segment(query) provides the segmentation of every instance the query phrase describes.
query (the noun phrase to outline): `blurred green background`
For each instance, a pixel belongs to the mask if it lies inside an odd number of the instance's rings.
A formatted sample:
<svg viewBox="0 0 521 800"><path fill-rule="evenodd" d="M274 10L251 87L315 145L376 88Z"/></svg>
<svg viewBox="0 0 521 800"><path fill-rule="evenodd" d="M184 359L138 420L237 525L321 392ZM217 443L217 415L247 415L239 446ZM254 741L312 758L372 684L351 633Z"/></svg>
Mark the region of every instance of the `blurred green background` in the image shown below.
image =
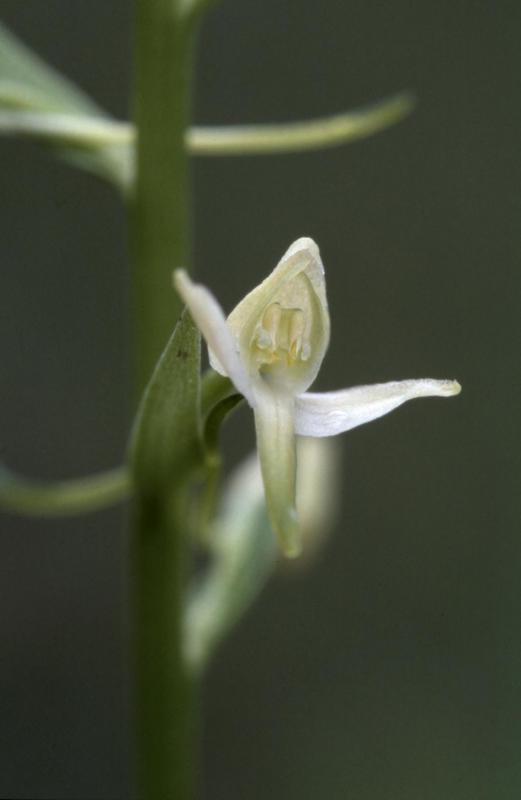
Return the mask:
<svg viewBox="0 0 521 800"><path fill-rule="evenodd" d="M292 239L307 234L319 241L327 271L334 337L318 386L330 388L409 377L458 377L464 392L457 400L420 400L343 438L342 512L336 530L313 568L279 572L248 617L221 649L205 682L200 797L209 800L350 798L354 800L515 800L521 793L521 664L520 333L520 5L512 2L397 1L225 0L208 14L200 39L194 113L197 123L283 121L334 113L411 88L419 101L411 118L384 133L338 150L281 157L194 160L195 268L229 308L270 270ZM94 179L52 161L45 150L0 140L1 199L0 458L26 474L50 478L80 475L120 463L130 420L129 288L125 214L115 193ZM131 797L126 513L116 510L79 519L45 523L1 516L0 797L74 799ZM128 115L132 30L130 1L0 0L0 19L119 117ZM242 412L233 423L234 459L253 442L250 418Z"/></svg>

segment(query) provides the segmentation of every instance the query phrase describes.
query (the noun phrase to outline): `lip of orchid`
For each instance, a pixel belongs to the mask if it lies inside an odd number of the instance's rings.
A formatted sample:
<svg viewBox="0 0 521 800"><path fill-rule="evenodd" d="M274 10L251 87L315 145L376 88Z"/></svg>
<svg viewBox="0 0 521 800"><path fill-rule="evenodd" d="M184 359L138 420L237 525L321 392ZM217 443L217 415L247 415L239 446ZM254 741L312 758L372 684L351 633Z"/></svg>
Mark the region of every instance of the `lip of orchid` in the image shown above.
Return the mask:
<svg viewBox="0 0 521 800"><path fill-rule="evenodd" d="M429 379L405 380L322 393L305 392L316 377L329 343L330 322L327 304L324 271L318 247L313 240L303 237L293 243L270 275L238 304L227 319L214 296L203 286L193 283L183 270L174 272L174 284L207 342L211 366L232 381L254 410L257 441L269 518L286 555L293 557L300 552L299 526L295 505L296 470L295 435L316 437L333 436L383 416L410 399L432 396L448 397L460 393L461 387L457 381Z"/></svg>

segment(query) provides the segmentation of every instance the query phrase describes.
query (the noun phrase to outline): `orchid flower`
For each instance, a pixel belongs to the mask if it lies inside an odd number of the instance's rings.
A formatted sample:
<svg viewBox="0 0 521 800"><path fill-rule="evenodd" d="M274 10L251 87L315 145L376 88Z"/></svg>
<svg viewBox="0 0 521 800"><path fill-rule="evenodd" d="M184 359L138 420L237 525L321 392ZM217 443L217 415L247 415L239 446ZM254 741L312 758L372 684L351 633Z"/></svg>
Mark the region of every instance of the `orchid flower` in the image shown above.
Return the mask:
<svg viewBox="0 0 521 800"><path fill-rule="evenodd" d="M228 377L250 405L254 413L259 455L269 518L286 555L292 557L299 554L301 545L295 502L296 488L296 436L324 437L336 435L388 413L409 399L425 396L450 396L460 393L461 387L456 381L427 379L399 381L321 393L307 393L317 375L329 343L330 325L326 296L324 270L317 245L310 238L300 238L291 245L271 274L239 303L227 319L215 298L205 287L193 283L182 269L174 273L175 286L208 344L210 364L220 374Z"/></svg>

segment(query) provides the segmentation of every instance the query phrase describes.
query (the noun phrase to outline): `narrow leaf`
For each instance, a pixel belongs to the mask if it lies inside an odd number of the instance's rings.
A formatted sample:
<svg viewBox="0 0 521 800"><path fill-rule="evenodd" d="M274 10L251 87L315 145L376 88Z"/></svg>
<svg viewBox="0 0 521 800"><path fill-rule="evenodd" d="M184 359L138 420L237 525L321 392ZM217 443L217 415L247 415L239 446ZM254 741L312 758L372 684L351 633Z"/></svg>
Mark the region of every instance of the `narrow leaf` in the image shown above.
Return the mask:
<svg viewBox="0 0 521 800"><path fill-rule="evenodd" d="M173 334L157 364L143 397L134 426L131 444L131 455L136 481L139 487L145 491L167 485L186 477L202 460L200 425L200 336L186 310L178 322Z"/></svg>
<svg viewBox="0 0 521 800"><path fill-rule="evenodd" d="M72 113L103 116L102 110L80 89L45 62L4 26L0 22L0 104L12 106L24 106L50 111L66 111Z"/></svg>
<svg viewBox="0 0 521 800"><path fill-rule="evenodd" d="M128 146L118 143L104 141L91 134L97 123L110 122L110 116L102 109L83 91L34 53L0 22L0 132L4 134L15 134L35 137L52 146L63 159L114 183L125 191L131 183L131 159Z"/></svg>
<svg viewBox="0 0 521 800"><path fill-rule="evenodd" d="M127 193L131 190L134 177L134 129L130 124L116 121L93 101L86 93L35 54L0 22L0 134L30 137L52 146L60 157L71 164L108 180ZM266 124L231 127L193 127L186 131L186 147L192 154L216 156L268 154L319 149L347 143L373 134L399 121L410 112L414 101L408 93L402 93L366 108L319 119L283 124ZM184 0L185 10L188 14L208 0Z"/></svg>

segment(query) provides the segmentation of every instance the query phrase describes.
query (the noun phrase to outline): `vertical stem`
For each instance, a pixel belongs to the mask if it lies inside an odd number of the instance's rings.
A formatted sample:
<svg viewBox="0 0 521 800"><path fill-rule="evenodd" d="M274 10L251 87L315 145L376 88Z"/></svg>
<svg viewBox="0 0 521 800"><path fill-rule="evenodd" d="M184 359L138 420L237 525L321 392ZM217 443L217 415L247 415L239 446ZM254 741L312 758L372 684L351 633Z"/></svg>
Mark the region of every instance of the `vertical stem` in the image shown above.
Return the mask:
<svg viewBox="0 0 521 800"><path fill-rule="evenodd" d="M138 136L136 188L131 220L134 251L134 298L136 365L136 389L141 393L179 315L180 305L171 286L171 273L176 266L187 266L190 233L189 218L188 164L184 146L184 134L188 121L194 26L180 14L177 0L136 0L136 86L135 107ZM183 663L181 649L182 607L186 553L181 496L170 498L161 489L140 491L138 487L135 506L132 574L135 609L135 646L136 650L139 800L185 800L193 796L192 746L193 742L192 688Z"/></svg>
<svg viewBox="0 0 521 800"><path fill-rule="evenodd" d="M136 0L137 8L135 120L138 134L136 189L134 208L134 307L136 331L136 371L139 391L145 386L152 370L170 335L181 308L179 300L171 287L171 272L177 267L187 267L189 259L190 223L188 162L184 141L185 131L189 123L189 114L194 31L193 20L182 16L176 0Z"/></svg>
<svg viewBox="0 0 521 800"><path fill-rule="evenodd" d="M137 742L139 800L187 800L194 796L194 688L183 664L181 648L182 620L180 612L184 586L184 540L174 521L180 517L180 509L161 502L157 503L149 499L138 504L135 522L137 530L134 551L134 582L136 610L135 621L135 641L137 648L137 716L138 733Z"/></svg>

